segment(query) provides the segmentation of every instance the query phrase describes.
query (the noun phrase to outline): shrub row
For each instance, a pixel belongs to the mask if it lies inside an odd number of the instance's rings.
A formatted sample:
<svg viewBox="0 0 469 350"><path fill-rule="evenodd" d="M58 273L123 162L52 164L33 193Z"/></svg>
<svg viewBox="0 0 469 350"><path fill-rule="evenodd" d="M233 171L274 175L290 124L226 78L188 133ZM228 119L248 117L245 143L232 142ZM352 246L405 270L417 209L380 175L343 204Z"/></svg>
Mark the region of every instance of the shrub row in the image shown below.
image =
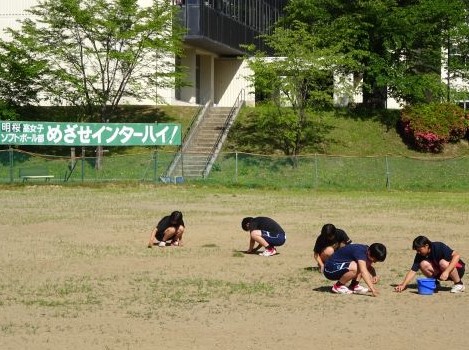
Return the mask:
<svg viewBox="0 0 469 350"><path fill-rule="evenodd" d="M462 108L452 103L431 103L429 104L422 104L410 106L406 106L401 113L399 128L405 142L406 142L418 151L438 153L444 149L444 145L449 142L456 142L466 137L468 131L469 119Z"/></svg>

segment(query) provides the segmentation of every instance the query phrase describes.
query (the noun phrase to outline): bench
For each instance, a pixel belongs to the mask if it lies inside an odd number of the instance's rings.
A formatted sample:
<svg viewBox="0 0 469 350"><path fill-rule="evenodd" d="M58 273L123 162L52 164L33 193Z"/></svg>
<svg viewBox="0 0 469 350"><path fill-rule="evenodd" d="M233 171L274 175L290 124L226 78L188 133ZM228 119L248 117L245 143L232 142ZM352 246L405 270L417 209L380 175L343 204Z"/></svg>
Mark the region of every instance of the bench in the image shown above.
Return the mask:
<svg viewBox="0 0 469 350"><path fill-rule="evenodd" d="M23 182L29 179L45 179L45 181L49 181L52 178L54 178L54 175L50 175L48 169L45 167L30 167L32 168L27 168L19 169L19 176L23 181Z"/></svg>
<svg viewBox="0 0 469 350"><path fill-rule="evenodd" d="M161 176L160 179L160 181L166 184L169 183L179 184L184 182L184 178L181 176L177 176L170 178L172 177L166 176Z"/></svg>

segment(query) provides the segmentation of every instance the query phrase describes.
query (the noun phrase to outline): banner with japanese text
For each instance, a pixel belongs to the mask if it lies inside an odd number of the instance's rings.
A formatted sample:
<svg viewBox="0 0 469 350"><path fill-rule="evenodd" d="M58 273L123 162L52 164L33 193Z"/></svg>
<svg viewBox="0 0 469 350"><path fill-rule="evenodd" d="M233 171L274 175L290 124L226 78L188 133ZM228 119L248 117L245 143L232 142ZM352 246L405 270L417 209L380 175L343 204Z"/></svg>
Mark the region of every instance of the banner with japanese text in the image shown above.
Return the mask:
<svg viewBox="0 0 469 350"><path fill-rule="evenodd" d="M148 124L142 123L61 123L26 121L0 121L0 144L7 145L68 146L144 146L167 145L181 145L181 124L155 123Z"/></svg>

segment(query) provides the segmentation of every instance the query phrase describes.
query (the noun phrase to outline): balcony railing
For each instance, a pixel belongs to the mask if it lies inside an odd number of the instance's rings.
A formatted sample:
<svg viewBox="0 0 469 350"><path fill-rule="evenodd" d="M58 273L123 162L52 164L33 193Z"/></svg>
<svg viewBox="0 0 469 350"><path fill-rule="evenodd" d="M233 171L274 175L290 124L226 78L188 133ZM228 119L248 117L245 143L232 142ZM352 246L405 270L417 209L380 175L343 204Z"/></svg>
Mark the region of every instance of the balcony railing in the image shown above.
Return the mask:
<svg viewBox="0 0 469 350"><path fill-rule="evenodd" d="M180 19L183 26L187 29L185 41L199 47L215 52L221 55L241 55L246 53L242 45L249 44L254 44L259 50L267 50L266 45L260 37L262 33L254 27L242 22L243 18L238 18L234 15L230 15L220 10L208 5L205 1L195 0L186 0L181 6Z"/></svg>

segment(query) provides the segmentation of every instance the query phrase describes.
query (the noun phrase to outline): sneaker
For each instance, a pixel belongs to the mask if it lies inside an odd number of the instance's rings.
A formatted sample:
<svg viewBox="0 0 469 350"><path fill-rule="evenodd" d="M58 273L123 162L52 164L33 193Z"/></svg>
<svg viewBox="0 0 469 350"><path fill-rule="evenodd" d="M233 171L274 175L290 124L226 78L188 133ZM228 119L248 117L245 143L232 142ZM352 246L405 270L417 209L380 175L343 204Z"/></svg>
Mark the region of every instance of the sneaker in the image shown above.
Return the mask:
<svg viewBox="0 0 469 350"><path fill-rule="evenodd" d="M354 292L348 288L344 285L337 286L337 284L334 284L332 288L332 292L339 294L351 294Z"/></svg>
<svg viewBox="0 0 469 350"><path fill-rule="evenodd" d="M258 254L261 256L272 256L276 254L277 254L277 252L275 248L271 248L273 249L268 249L264 250L264 252Z"/></svg>
<svg viewBox="0 0 469 350"><path fill-rule="evenodd" d="M158 246L161 247L165 247L166 246L166 242L162 241L158 243Z"/></svg>
<svg viewBox="0 0 469 350"><path fill-rule="evenodd" d="M450 293L460 293L465 291L465 286L462 284L455 284L451 289Z"/></svg>
<svg viewBox="0 0 469 350"><path fill-rule="evenodd" d="M352 292L355 294L364 294L368 293L369 289L358 284L353 288Z"/></svg>
<svg viewBox="0 0 469 350"><path fill-rule="evenodd" d="M179 241L175 240L177 241L172 241L171 244L171 246L179 246Z"/></svg>

